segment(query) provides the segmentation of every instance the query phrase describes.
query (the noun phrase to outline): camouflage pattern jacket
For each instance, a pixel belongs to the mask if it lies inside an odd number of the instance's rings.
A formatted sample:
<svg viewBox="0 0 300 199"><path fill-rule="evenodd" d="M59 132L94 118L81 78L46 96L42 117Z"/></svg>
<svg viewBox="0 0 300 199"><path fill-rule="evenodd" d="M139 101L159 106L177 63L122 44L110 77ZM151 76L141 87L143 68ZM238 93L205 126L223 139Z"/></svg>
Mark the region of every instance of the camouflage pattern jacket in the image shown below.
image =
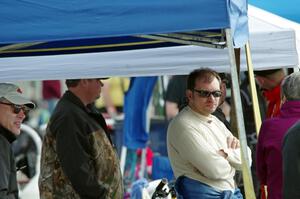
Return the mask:
<svg viewBox="0 0 300 199"><path fill-rule="evenodd" d="M106 126L104 118L98 113L84 106L80 100L73 94L69 91L67 91L57 105L48 125L43 142L41 165L41 172L39 182L40 193L41 199L84 199L107 199L119 199L123 198L123 186L118 157L111 143L109 135L106 132Z"/></svg>

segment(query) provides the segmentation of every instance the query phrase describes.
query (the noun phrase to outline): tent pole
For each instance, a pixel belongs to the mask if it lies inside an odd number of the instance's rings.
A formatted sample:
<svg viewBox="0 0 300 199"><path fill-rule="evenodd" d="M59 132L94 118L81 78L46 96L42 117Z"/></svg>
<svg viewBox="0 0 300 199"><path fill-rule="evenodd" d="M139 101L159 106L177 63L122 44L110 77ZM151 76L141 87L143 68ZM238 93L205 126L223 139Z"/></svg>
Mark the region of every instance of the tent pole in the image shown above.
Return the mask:
<svg viewBox="0 0 300 199"><path fill-rule="evenodd" d="M250 85L250 89L251 97L253 105L252 107L253 107L254 118L256 131L257 136L258 136L262 122L261 117L259 104L257 95L257 91L255 81L253 69L252 59L251 54L249 41L248 41L245 46L246 57L248 72L248 77ZM265 185L264 188L265 196L267 196L267 188Z"/></svg>
<svg viewBox="0 0 300 199"><path fill-rule="evenodd" d="M236 111L234 103L234 100L232 100L231 105L230 118L230 122L232 134L236 137L239 137L238 132ZM238 77L238 81L240 84L240 75L239 77L240 71L240 48L235 48L234 51L236 67L236 69ZM234 93L233 88L231 85L231 93Z"/></svg>
<svg viewBox="0 0 300 199"><path fill-rule="evenodd" d="M142 149L141 160L140 170L138 176L139 174L139 179L144 178L146 170L147 164L146 160L147 158L146 159L147 151L147 145L146 147ZM152 104L153 96L152 96L147 107L146 118L146 132L150 133L151 117L151 111L152 113L151 107L150 105Z"/></svg>
<svg viewBox="0 0 300 199"><path fill-rule="evenodd" d="M33 42L31 43L25 43L13 44L1 47L0 48L0 53L3 53L1 52L5 53L5 51L9 51L16 50L23 48L30 47L36 45L38 45L46 42Z"/></svg>
<svg viewBox="0 0 300 199"><path fill-rule="evenodd" d="M251 55L249 42L247 42L245 46L246 57L247 63L248 72L250 87L251 95L253 106L254 115L256 131L257 135L258 135L261 126L262 120L261 122L261 117L260 112L258 100L256 86L254 76L252 60Z"/></svg>
<svg viewBox="0 0 300 199"><path fill-rule="evenodd" d="M231 74L231 78L233 90L233 98L236 112L237 120L237 129L238 131L241 148L242 168L243 178L245 190L246 199L256 199L254 191L251 173L250 168L249 159L247 151L247 143L244 123L240 93L239 83L238 78L237 70L236 66L234 50L232 37L230 29L225 29L227 44L228 49L229 53L230 68Z"/></svg>
<svg viewBox="0 0 300 199"><path fill-rule="evenodd" d="M127 154L127 147L123 145L121 150L120 165L121 173L124 178L124 176L125 166Z"/></svg>

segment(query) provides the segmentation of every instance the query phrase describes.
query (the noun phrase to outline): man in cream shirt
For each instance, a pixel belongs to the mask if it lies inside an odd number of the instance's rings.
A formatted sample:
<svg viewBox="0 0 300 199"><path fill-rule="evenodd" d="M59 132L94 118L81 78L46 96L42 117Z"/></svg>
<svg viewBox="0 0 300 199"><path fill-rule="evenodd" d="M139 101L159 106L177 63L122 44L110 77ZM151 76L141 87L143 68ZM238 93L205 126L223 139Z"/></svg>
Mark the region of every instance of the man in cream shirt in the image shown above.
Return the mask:
<svg viewBox="0 0 300 199"><path fill-rule="evenodd" d="M189 74L188 78L186 95L188 99L188 104L170 123L168 128L167 137L168 153L176 179L176 189L180 198L189 199L205 198L216 199L228 198L233 199L239 199L243 197L236 185L234 181L234 177L236 169L241 169L240 147L238 139L234 137L221 121L211 114L217 107L222 93L220 90L221 79L215 71L206 68L193 71Z"/></svg>

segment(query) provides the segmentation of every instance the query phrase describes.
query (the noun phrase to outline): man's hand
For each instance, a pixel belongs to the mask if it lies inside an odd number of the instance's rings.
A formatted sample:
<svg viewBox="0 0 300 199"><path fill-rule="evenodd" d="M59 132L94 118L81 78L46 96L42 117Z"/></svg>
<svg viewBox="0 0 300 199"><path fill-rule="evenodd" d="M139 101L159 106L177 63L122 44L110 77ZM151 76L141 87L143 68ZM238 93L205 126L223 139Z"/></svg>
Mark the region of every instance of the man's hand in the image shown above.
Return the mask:
<svg viewBox="0 0 300 199"><path fill-rule="evenodd" d="M235 137L233 136L229 136L228 138L227 136L227 141L228 149L235 149L240 148L240 144L239 140ZM225 160L228 156L228 154L222 149L221 148L218 152L218 154L225 158Z"/></svg>
<svg viewBox="0 0 300 199"><path fill-rule="evenodd" d="M240 144L239 140L235 137L234 136L231 136L227 137L227 144L229 149L235 149L240 148Z"/></svg>
<svg viewBox="0 0 300 199"><path fill-rule="evenodd" d="M228 154L223 151L225 150L222 149L218 151L218 154L225 158L225 160L228 156Z"/></svg>

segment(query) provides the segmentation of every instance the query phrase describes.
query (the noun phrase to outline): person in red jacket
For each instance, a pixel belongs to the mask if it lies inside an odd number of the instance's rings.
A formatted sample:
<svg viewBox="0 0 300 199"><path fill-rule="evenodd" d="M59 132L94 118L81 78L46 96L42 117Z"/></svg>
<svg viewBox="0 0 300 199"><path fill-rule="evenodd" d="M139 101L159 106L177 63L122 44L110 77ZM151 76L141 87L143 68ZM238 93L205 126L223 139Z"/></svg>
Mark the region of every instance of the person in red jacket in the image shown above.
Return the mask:
<svg viewBox="0 0 300 199"><path fill-rule="evenodd" d="M257 175L261 183L262 184L267 185L268 194L268 198L273 199L283 199L282 190L283 184L282 179L283 181L282 158L281 151L283 138L291 126L300 120L300 73L299 73L294 73L286 77L282 82L281 88L282 94L282 107L281 105L279 116L274 117L263 121L258 138L256 159L257 171Z"/></svg>
<svg viewBox="0 0 300 199"><path fill-rule="evenodd" d="M282 81L286 75L285 71L282 69L272 69L274 70L255 71L255 77L258 84L267 103L267 113L266 117L269 118L274 117L279 115L281 102L281 95L280 97L281 90L280 86Z"/></svg>

